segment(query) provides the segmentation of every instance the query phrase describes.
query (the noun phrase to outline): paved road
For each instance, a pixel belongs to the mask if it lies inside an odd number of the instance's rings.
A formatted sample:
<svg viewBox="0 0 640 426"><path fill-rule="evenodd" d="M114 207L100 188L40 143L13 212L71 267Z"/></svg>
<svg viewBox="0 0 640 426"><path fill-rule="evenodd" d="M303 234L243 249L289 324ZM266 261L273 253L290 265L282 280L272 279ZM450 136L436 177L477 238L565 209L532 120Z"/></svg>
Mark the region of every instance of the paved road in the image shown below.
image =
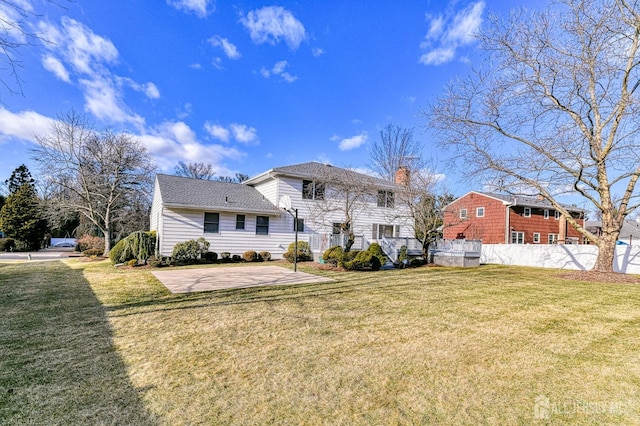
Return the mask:
<svg viewBox="0 0 640 426"><path fill-rule="evenodd" d="M30 260L34 261L53 260L57 260L68 257L70 253L73 253L74 249L72 248L49 248L51 249L46 249L35 252L0 252L0 262L12 260Z"/></svg>

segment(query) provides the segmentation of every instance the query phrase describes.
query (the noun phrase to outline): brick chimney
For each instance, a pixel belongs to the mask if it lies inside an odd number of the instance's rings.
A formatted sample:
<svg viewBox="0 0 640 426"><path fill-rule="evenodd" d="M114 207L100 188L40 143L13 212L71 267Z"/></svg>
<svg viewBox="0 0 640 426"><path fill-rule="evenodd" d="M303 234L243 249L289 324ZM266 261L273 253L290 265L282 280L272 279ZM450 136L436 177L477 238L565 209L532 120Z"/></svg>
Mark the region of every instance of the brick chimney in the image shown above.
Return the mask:
<svg viewBox="0 0 640 426"><path fill-rule="evenodd" d="M395 183L401 185L408 185L410 181L410 173L409 169L405 166L400 166L397 170L395 176Z"/></svg>

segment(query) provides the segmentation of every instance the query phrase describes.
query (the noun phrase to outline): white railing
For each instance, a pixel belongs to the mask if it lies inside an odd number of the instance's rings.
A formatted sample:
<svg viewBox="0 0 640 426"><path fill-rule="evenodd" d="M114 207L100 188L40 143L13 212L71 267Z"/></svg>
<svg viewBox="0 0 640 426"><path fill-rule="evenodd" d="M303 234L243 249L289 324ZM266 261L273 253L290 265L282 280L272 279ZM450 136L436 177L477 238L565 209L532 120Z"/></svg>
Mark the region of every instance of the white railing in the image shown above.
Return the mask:
<svg viewBox="0 0 640 426"><path fill-rule="evenodd" d="M388 239L383 236L379 241L379 243L383 251L389 258L393 263L397 263L398 259L398 250L396 246L396 242L394 238L390 238Z"/></svg>
<svg viewBox="0 0 640 426"><path fill-rule="evenodd" d="M345 248L348 241L348 235L344 234L310 234L309 239L310 248L314 252L322 253L330 247L339 246ZM361 235L354 236L354 243L351 248L351 250L365 250L369 247L370 243L365 237Z"/></svg>
<svg viewBox="0 0 640 426"><path fill-rule="evenodd" d="M442 239L437 241L430 248L430 252L443 252L464 255L476 255L480 256L482 248L482 244L481 241L475 240L455 239L457 240L446 240Z"/></svg>

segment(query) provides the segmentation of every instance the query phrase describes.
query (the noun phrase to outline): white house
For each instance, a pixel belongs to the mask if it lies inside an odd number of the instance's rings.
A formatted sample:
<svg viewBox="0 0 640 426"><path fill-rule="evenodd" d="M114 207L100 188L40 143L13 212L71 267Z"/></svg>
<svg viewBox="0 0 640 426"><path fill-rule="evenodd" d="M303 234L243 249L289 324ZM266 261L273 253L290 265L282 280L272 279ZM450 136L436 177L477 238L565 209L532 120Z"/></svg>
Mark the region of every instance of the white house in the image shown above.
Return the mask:
<svg viewBox="0 0 640 426"><path fill-rule="evenodd" d="M298 214L298 239L310 243L316 255L339 240L338 236L345 231L345 223L350 223L357 240L356 248L363 248L373 241L380 243L413 237L413 228L408 209L396 200L395 193L402 188L395 183L334 166L311 162L274 168L249 179L241 184L188 178L159 174L156 178L151 213L151 230L157 231L159 252L163 255L170 255L176 243L203 237L209 241L211 251L240 254L248 250L271 252L273 258L280 258L294 238L294 213Z"/></svg>

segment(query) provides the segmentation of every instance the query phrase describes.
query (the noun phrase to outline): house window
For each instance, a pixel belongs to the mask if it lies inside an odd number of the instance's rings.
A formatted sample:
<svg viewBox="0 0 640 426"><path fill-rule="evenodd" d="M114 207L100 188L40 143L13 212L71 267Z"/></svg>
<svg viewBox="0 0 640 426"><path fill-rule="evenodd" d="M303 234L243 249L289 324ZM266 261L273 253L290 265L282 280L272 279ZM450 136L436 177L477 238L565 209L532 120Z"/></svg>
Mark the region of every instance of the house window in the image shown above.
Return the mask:
<svg viewBox="0 0 640 426"><path fill-rule="evenodd" d="M245 215L237 215L236 218L236 230L244 230L245 228Z"/></svg>
<svg viewBox="0 0 640 426"><path fill-rule="evenodd" d="M461 219L466 219L467 217L467 209L461 209L459 213L460 220Z"/></svg>
<svg viewBox="0 0 640 426"><path fill-rule="evenodd" d="M374 236L373 234L374 239L391 238L393 238L395 229L393 225L378 224L373 226L374 232ZM376 233L376 226L377 228L377 236Z"/></svg>
<svg viewBox="0 0 640 426"><path fill-rule="evenodd" d="M204 212L204 233L219 233L219 213L214 213Z"/></svg>
<svg viewBox="0 0 640 426"><path fill-rule="evenodd" d="M324 183L317 182L308 180L303 180L302 195L302 199L319 200L324 200L324 196L325 188Z"/></svg>
<svg viewBox="0 0 640 426"><path fill-rule="evenodd" d="M343 230L348 231L348 227L346 224L342 223L333 223L332 226L332 234L337 235L337 234L341 234Z"/></svg>
<svg viewBox="0 0 640 426"><path fill-rule="evenodd" d="M550 210L546 209L544 211L544 219L549 219L549 211Z"/></svg>
<svg viewBox="0 0 640 426"><path fill-rule="evenodd" d="M554 214L554 218L557 220L559 220L561 215L559 211L555 211Z"/></svg>
<svg viewBox="0 0 640 426"><path fill-rule="evenodd" d="M558 234L550 234L552 233L548 234L548 244L556 244L558 239Z"/></svg>
<svg viewBox="0 0 640 426"><path fill-rule="evenodd" d="M294 233L297 229L298 232L304 232L304 219L299 218L298 220L294 219Z"/></svg>
<svg viewBox="0 0 640 426"><path fill-rule="evenodd" d="M539 232L535 232L534 234L533 232L533 243L540 243L540 234Z"/></svg>
<svg viewBox="0 0 640 426"><path fill-rule="evenodd" d="M267 216L257 216L256 219L256 234L259 235L268 235L269 233L269 217Z"/></svg>
<svg viewBox="0 0 640 426"><path fill-rule="evenodd" d="M514 244L524 244L524 232L519 232L513 231L511 234L511 243Z"/></svg>
<svg viewBox="0 0 640 426"><path fill-rule="evenodd" d="M531 208L529 207L525 207L524 210L524 215L522 216L527 217L531 217Z"/></svg>
<svg viewBox="0 0 640 426"><path fill-rule="evenodd" d="M379 192L378 190L377 202L377 206L380 207L384 207L393 208L394 206L394 194L392 191L388 191L380 190Z"/></svg>
<svg viewBox="0 0 640 426"><path fill-rule="evenodd" d="M476 210L476 217L484 217L485 211L484 207L477 207Z"/></svg>

